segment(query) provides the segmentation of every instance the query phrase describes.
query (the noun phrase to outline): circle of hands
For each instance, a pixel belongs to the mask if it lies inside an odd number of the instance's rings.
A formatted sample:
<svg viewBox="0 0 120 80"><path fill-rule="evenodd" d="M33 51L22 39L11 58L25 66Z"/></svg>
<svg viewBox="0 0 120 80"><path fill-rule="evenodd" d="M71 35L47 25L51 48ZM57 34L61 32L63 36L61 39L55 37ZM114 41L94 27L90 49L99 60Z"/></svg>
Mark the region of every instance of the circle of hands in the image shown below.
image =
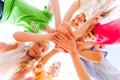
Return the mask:
<svg viewBox="0 0 120 80"><path fill-rule="evenodd" d="M55 48L57 49L61 49L65 52L67 52L71 53L69 52L74 50L75 47L76 49L75 36L72 31L70 25L67 23L61 22L55 31L55 28L53 32L53 29L52 32L47 34L50 38L50 40L54 42L56 44ZM40 52L43 52L44 51L44 47L42 50L41 47L39 44L40 43L35 44L31 47L29 48L28 52L29 54L32 53L31 57L33 55L37 55L33 57L40 57L41 56L42 58L42 53L40 56Z"/></svg>
<svg viewBox="0 0 120 80"><path fill-rule="evenodd" d="M65 52L69 52L72 51L73 47L76 47L75 38L75 36L73 32L72 33L71 25L67 23L63 22L61 22L57 27L56 31L54 28L54 32L52 29L52 33L50 34L52 34L50 40L54 42L56 44L55 48L60 49L61 49Z"/></svg>

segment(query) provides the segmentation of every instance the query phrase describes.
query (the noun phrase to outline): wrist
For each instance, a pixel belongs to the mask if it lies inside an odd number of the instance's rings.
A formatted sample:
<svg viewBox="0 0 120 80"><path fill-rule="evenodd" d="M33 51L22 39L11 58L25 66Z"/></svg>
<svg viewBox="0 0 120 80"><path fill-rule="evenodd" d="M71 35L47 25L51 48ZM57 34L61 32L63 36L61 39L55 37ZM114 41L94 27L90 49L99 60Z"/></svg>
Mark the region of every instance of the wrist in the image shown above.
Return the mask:
<svg viewBox="0 0 120 80"><path fill-rule="evenodd" d="M75 50L71 51L71 54L70 54L72 58L74 58L77 57L75 58L79 57L79 55L77 50Z"/></svg>
<svg viewBox="0 0 120 80"><path fill-rule="evenodd" d="M75 49L74 49L69 52L72 54L77 54L79 52Z"/></svg>
<svg viewBox="0 0 120 80"><path fill-rule="evenodd" d="M43 35L43 40L50 40L51 38L51 33L48 33ZM40 39L41 39L41 38L40 37Z"/></svg>

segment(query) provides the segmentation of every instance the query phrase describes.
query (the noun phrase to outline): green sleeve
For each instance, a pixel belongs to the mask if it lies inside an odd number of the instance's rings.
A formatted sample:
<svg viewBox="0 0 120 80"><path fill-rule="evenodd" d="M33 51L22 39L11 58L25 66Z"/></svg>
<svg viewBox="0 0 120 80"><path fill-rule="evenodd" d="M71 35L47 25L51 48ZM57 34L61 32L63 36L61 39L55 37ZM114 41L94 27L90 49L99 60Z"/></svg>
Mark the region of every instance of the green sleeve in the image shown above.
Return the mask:
<svg viewBox="0 0 120 80"><path fill-rule="evenodd" d="M48 9L42 10L40 10L31 5L26 2L24 1L26 0L6 0L5 3L3 14L3 18L2 21L4 21L8 23L14 24L18 26L24 27L25 29L25 31L29 32L38 33L43 31L46 26L47 25L48 25L52 18L52 14L51 13L46 10Z"/></svg>

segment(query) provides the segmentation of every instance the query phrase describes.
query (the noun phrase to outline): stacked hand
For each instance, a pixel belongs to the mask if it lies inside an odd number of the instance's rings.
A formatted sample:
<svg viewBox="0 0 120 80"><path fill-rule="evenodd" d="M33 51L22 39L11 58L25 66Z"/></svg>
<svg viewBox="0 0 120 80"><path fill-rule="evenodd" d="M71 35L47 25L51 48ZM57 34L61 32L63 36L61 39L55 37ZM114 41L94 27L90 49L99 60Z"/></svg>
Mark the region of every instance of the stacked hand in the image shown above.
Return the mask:
<svg viewBox="0 0 120 80"><path fill-rule="evenodd" d="M76 48L75 38L70 28L67 28L68 32L69 33L63 34L59 32L58 31L56 35L53 39L53 41L61 48L69 52L73 50L75 49L73 48Z"/></svg>

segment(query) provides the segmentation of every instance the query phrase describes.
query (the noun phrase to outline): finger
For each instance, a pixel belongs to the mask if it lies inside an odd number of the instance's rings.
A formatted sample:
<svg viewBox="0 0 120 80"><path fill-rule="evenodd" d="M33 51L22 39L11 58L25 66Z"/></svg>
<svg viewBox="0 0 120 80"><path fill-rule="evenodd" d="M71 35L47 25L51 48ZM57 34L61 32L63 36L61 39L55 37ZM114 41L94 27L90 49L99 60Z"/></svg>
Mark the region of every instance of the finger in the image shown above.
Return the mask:
<svg viewBox="0 0 120 80"><path fill-rule="evenodd" d="M72 30L70 26L68 27L67 28L70 33L72 33Z"/></svg>
<svg viewBox="0 0 120 80"><path fill-rule="evenodd" d="M38 45L35 45L31 47L29 51L30 51L32 55L33 54L37 55L38 53L37 49L38 50L39 50L37 46Z"/></svg>
<svg viewBox="0 0 120 80"><path fill-rule="evenodd" d="M41 51L40 52L41 45L38 43L34 44L30 49L30 50L32 53L30 54L34 54L36 56L40 55Z"/></svg>
<svg viewBox="0 0 120 80"><path fill-rule="evenodd" d="M59 47L61 46L61 43L55 40L54 41L58 48Z"/></svg>
<svg viewBox="0 0 120 80"><path fill-rule="evenodd" d="M34 51L36 55L40 55L41 51L40 47L41 48L40 46L37 46L33 48L33 52Z"/></svg>
<svg viewBox="0 0 120 80"><path fill-rule="evenodd" d="M55 37L54 36L53 41L61 42L61 40L59 38Z"/></svg>
<svg viewBox="0 0 120 80"><path fill-rule="evenodd" d="M56 36L54 36L60 40L63 40L64 38L58 34Z"/></svg>
<svg viewBox="0 0 120 80"><path fill-rule="evenodd" d="M36 54L34 51L32 47L31 49L29 49L27 54L31 57L35 56L34 55L34 52Z"/></svg>
<svg viewBox="0 0 120 80"><path fill-rule="evenodd" d="M60 39L62 40L63 39L67 37L65 35L61 33L57 33L56 36Z"/></svg>
<svg viewBox="0 0 120 80"><path fill-rule="evenodd" d="M75 35L73 33L71 28L69 27L68 26L68 31L73 38L75 38Z"/></svg>
<svg viewBox="0 0 120 80"><path fill-rule="evenodd" d="M68 39L72 40L73 38L71 34L69 33L66 34L66 35Z"/></svg>
<svg viewBox="0 0 120 80"><path fill-rule="evenodd" d="M40 54L39 49L33 48L34 55L37 56ZM33 53L32 52L32 54L33 54Z"/></svg>

